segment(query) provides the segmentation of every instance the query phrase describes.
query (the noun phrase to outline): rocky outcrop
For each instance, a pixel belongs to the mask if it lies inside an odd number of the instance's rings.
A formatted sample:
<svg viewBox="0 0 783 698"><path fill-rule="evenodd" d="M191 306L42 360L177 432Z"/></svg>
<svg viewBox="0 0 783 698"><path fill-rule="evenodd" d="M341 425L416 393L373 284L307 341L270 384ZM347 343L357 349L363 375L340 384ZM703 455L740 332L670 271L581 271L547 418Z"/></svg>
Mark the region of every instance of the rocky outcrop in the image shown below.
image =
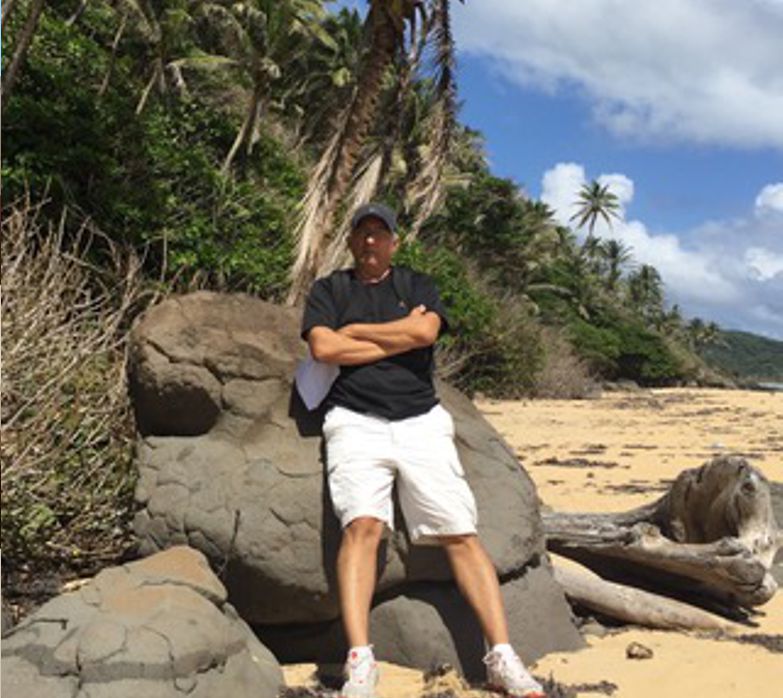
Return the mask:
<svg viewBox="0 0 783 698"><path fill-rule="evenodd" d="M773 511L779 530L783 532L783 483L770 482L771 499ZM783 587L783 546L778 551L774 560L771 573L780 587Z"/></svg>
<svg viewBox="0 0 783 698"><path fill-rule="evenodd" d="M244 296L199 293L168 300L150 310L133 330L130 379L134 408L141 435L138 451L139 482L136 495L141 508L134 526L144 555L184 542L203 551L222 572L232 601L244 619L262 628L300 624L328 624L339 616L333 567L340 535L325 485L319 413L307 413L292 387L293 371L305 348L298 335L298 317L293 311ZM540 567L541 583L529 594L531 608L538 603L555 620L550 649L575 647L580 641L569 617L565 600L553 581L544 560L544 544L535 488L503 441L465 397L443 385L439 395L455 419L457 445L479 508L479 533L503 580L523 580L530 570ZM416 588L453 590L450 572L441 549L409 546L403 525L381 551L378 598L389 601ZM541 629L522 620L519 634L534 634ZM549 593L535 596L546 585Z"/></svg>
<svg viewBox="0 0 783 698"><path fill-rule="evenodd" d="M188 693L192 698L219 696L276 698L284 677L274 657L258 640L226 601L226 590L210 570L202 554L185 547L177 547L140 561L104 570L78 590L55 597L15 627L2 640L2 692L9 696L100 698L176 698Z"/></svg>

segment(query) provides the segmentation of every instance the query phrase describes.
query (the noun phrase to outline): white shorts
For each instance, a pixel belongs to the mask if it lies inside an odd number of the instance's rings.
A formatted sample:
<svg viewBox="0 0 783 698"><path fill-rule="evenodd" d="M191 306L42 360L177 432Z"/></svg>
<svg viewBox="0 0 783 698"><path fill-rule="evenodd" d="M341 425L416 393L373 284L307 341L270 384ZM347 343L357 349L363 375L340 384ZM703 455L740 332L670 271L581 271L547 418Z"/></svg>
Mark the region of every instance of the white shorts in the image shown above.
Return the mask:
<svg viewBox="0 0 783 698"><path fill-rule="evenodd" d="M342 407L334 407L326 415L323 431L326 442L328 481L334 510L343 527L358 517L369 516L383 521L390 529L394 529L392 491L396 477L399 500L412 542L423 544L435 544L439 536L476 534L477 515L474 497L467 483L454 442L454 425L450 414L438 404L424 415L395 421L358 413Z"/></svg>

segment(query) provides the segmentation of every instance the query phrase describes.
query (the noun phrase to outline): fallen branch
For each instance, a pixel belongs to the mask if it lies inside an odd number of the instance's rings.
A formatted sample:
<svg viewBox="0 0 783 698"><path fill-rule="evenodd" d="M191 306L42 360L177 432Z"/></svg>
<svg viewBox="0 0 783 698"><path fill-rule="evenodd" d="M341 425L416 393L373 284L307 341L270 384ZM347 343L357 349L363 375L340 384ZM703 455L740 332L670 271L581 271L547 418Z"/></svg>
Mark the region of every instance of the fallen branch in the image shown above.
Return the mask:
<svg viewBox="0 0 783 698"><path fill-rule="evenodd" d="M555 580L561 585L570 600L600 614L626 622L651 628L668 629L726 631L736 626L721 617L685 603L632 587L604 580L592 571L576 563L553 556Z"/></svg>

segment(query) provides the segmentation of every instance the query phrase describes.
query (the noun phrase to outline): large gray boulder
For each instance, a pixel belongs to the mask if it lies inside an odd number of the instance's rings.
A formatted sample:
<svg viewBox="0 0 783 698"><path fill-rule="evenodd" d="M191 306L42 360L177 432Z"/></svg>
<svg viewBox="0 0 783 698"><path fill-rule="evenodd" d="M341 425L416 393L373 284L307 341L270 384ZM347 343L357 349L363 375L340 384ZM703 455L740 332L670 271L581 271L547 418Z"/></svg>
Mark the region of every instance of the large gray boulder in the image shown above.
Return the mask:
<svg viewBox="0 0 783 698"><path fill-rule="evenodd" d="M148 311L132 331L130 375L131 395L141 436L138 447L139 482L136 494L140 509L134 525L143 555L183 542L203 551L223 573L231 600L245 620L263 626L329 622L339 617L333 570L340 534L325 488L320 413L307 413L291 385L296 362L304 353L297 312L244 296L201 292L168 300ZM520 578L546 555L535 488L505 443L464 396L446 386L440 386L440 398L455 420L457 445L479 508L479 533L502 578ZM442 550L410 545L399 515L400 530L384 545L379 565L379 592L384 599L403 594L417 583L451 582L451 575ZM546 584L553 590L539 601L558 619L555 648L572 647L580 641L569 619L565 599L547 571Z"/></svg>
<svg viewBox="0 0 783 698"><path fill-rule="evenodd" d="M770 485L771 499L773 511L781 535L783 535L783 483L771 482ZM783 546L778 551L774 560L771 572L779 587L783 588Z"/></svg>
<svg viewBox="0 0 783 698"><path fill-rule="evenodd" d="M370 613L371 633L376 656L380 659L426 670L443 663L451 664L470 679L482 679L486 673L482 658L486 651L478 621L462 596L453 585L433 584L413 584L390 598L377 600ZM581 642L575 633L565 633L564 628L571 628L570 610L562 602L562 591L551 583L551 567L542 559L539 564L527 568L522 576L505 581L500 587L508 620L511 643L527 663L548 653L581 647ZM338 663L344 661L346 642L340 620L327 623L256 627L261 639L282 662L301 662Z"/></svg>
<svg viewBox="0 0 783 698"><path fill-rule="evenodd" d="M275 657L265 648L227 602L225 588L211 571L203 555L187 547L178 547L121 567L107 568L78 590L55 597L4 636L2 648L2 694L9 696L35 696L39 698L180 698L184 693L196 698L219 696L276 698L284 678Z"/></svg>

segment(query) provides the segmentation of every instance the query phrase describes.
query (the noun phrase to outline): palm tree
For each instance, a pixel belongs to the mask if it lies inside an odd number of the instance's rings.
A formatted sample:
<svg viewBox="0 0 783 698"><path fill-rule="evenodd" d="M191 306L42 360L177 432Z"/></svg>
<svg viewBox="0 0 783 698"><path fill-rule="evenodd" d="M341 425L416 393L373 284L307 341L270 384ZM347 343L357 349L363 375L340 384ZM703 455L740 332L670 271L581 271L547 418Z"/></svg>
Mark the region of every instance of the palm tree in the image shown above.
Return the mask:
<svg viewBox="0 0 783 698"><path fill-rule="evenodd" d="M580 190L577 202L579 208L569 220L573 221L578 219L577 226L581 228L586 224L588 225L588 239L592 237L597 218L602 217L611 227L613 217L619 219L620 202L617 196L609 190L609 185L601 185L597 180L593 180L588 184L584 184Z"/></svg>
<svg viewBox="0 0 783 698"><path fill-rule="evenodd" d="M662 313L656 324L656 329L666 336L682 341L685 330L682 313L678 304L674 304L669 310Z"/></svg>
<svg viewBox="0 0 783 698"><path fill-rule="evenodd" d="M614 239L609 239L602 243L601 248L600 247L603 260L606 264L606 277L605 275L606 288L610 293L614 293L617 289L618 283L622 273L622 267L632 258L631 249L619 241Z"/></svg>
<svg viewBox="0 0 783 698"><path fill-rule="evenodd" d="M405 27L411 28L411 47L421 38L417 30L417 18L434 14L441 28L434 35L440 37L438 59L442 65L450 43L448 0L428 0L427 13L423 13L424 3L419 0L371 0L365 24L366 54L352 98L337 120L334 133L314 170L307 193L303 199L297 233L297 255L291 274L292 284L288 299L291 304L301 302L317 273L329 271L329 263L324 264L327 248L335 249L342 245L341 235L332 235L334 218L354 177L355 168L372 123L376 120L385 78L396 60L405 62ZM440 187L440 175L422 177L420 207L431 206L433 192ZM444 67L439 85L446 90L446 103L453 84L450 68ZM440 154L444 141L435 141L432 157L441 168L443 159ZM443 116L438 120L441 125L448 123L448 107L444 106ZM437 179L437 187L431 185ZM377 170L372 170L373 179Z"/></svg>
<svg viewBox="0 0 783 698"><path fill-rule="evenodd" d="M415 59L417 63L425 42L431 30L434 38L434 59L437 71L434 106L426 121L429 142L423 155L424 165L410 184L406 193L406 206L408 210L415 209L416 213L409 232L411 239L416 237L422 225L442 202L444 172L448 163L456 128L456 84L454 79L455 67L455 48L451 30L448 0L438 0L432 4L431 21L421 32L422 40Z"/></svg>
<svg viewBox="0 0 783 698"><path fill-rule="evenodd" d="M331 118L351 99L361 64L361 49L363 41L363 24L359 11L342 8L339 13L326 15L322 22L323 31L330 37L329 41L312 41L305 51L299 53L288 62L287 67L277 82L276 98L279 102L280 109L295 132L298 145L316 145L321 147L329 139Z"/></svg>
<svg viewBox="0 0 783 698"><path fill-rule="evenodd" d="M215 0L203 4L202 11L209 24L208 29L219 34L217 43L228 56L223 63L239 70L240 77L250 84L250 93L244 119L220 170L226 175L238 154L249 155L258 139L258 126L262 111L271 100L272 84L281 78L284 67L294 63L310 46L311 39L331 45L332 39L319 23L325 14L320 0L252 0L248 2L237 2L233 0Z"/></svg>
<svg viewBox="0 0 783 698"><path fill-rule="evenodd" d="M714 322L705 323L702 319L696 317L689 322L686 329L690 345L694 350L698 352L704 349L707 345L720 343L721 339L721 334L720 327Z"/></svg>
<svg viewBox="0 0 783 698"><path fill-rule="evenodd" d="M150 0L126 0L123 4L124 9L119 28L124 29L126 12L132 12L137 18L136 27L145 42L149 57L149 77L137 103L136 114L141 114L147 103L152 90L156 87L159 95L165 95L171 86L176 88L183 95L186 89L181 71L181 65L174 62L184 57L177 50L182 39L183 22L181 20L184 12L187 21L189 17L182 7L173 8L164 8ZM103 84L108 85L110 74L108 72ZM106 87L102 86L100 91L105 91ZM117 32L121 37L121 29Z"/></svg>
<svg viewBox="0 0 783 698"><path fill-rule="evenodd" d="M26 19L15 38L15 46L9 62L2 75L2 82L0 86L3 107L7 104L20 69L26 57L28 50L36 31L40 17L45 5L45 0L31 0L30 8ZM8 8L3 7L2 18L4 24L14 6L12 2Z"/></svg>
<svg viewBox="0 0 783 698"><path fill-rule="evenodd" d="M600 274L600 265L602 254L602 246L600 240L589 235L584 241L580 249L581 256L585 259L594 274Z"/></svg>
<svg viewBox="0 0 783 698"><path fill-rule="evenodd" d="M652 265L643 265L628 277L628 288L632 307L646 319L651 321L662 314L663 294L663 284L659 273Z"/></svg>

